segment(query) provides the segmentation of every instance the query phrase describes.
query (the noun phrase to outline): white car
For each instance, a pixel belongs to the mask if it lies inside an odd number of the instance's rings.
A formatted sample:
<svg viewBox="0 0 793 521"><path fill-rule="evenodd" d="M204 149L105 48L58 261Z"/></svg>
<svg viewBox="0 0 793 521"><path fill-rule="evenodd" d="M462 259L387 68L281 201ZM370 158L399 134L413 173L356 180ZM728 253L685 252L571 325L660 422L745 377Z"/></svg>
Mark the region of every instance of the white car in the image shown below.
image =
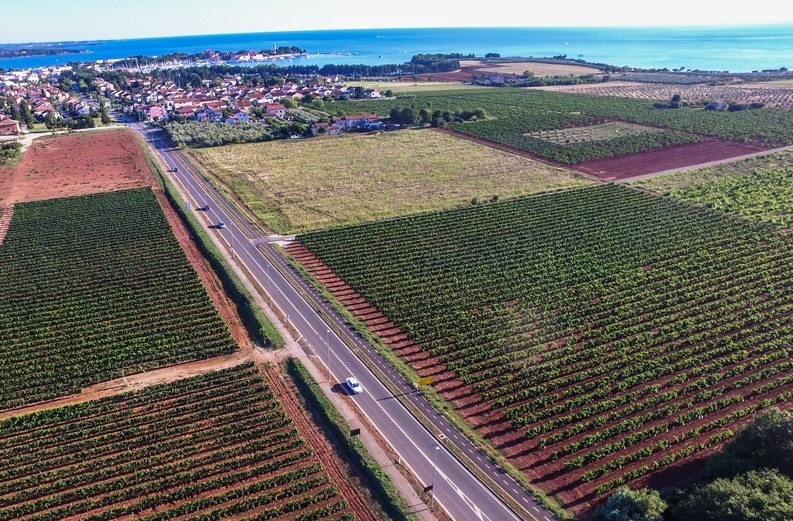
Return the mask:
<svg viewBox="0 0 793 521"><path fill-rule="evenodd" d="M363 388L356 378L351 376L346 379L346 384L348 388L352 394L358 394L363 392Z"/></svg>

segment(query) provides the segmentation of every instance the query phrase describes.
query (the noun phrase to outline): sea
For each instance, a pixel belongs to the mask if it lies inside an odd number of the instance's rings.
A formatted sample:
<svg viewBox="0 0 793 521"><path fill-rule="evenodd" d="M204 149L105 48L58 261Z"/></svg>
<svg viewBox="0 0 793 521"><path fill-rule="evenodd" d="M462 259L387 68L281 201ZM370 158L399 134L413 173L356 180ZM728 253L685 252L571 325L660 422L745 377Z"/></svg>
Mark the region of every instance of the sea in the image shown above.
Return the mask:
<svg viewBox="0 0 793 521"><path fill-rule="evenodd" d="M424 53L463 53L481 57L488 53L497 53L503 57L551 57L560 55L589 62L646 69L671 69L734 72L748 72L793 67L793 24L777 25L726 27L584 28L430 28L337 30L204 35L74 42L57 42L49 45L88 51L84 53L0 59L0 69L22 69L65 64L69 62L120 59L139 55L154 56L177 52L198 53L208 50L230 51L271 49L275 46L296 46L307 51L308 55L276 61L279 65L376 64L405 63L414 55Z"/></svg>

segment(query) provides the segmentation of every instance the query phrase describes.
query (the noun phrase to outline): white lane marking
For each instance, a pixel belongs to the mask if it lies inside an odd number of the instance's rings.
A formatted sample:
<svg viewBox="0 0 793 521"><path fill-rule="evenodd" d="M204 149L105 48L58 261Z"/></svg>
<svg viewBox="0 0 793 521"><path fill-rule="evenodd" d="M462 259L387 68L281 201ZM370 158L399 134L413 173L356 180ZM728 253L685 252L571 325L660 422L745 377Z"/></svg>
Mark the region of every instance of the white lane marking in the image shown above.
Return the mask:
<svg viewBox="0 0 793 521"><path fill-rule="evenodd" d="M472 503L467 497L451 480L442 470L436 470L439 474L455 491L458 495L474 512L480 520L488 519L475 504ZM308 326L318 337L322 335L315 329L311 323L290 300L278 283L276 287L284 299L290 304L292 309L302 318L306 326ZM396 428L402 432L405 437L412 445L418 449L418 447L415 443L383 407L380 403L375 401L375 403L392 422L396 427ZM193 177L188 170L187 175L189 183L194 190L198 188L197 192L202 193L208 197L208 192L198 180ZM257 260L245 246L241 249L255 265L260 269L263 275L266 271ZM243 236L244 234L232 219L227 215L223 209L221 209L222 214L229 222L229 226L236 228ZM344 361L339 358L337 353L333 350L331 350L332 353L341 364L349 371L349 369L344 362ZM336 332L332 330L332 337L343 344L343 342ZM492 496L492 492L481 484L478 480L475 480L476 483ZM262 256L271 266L272 264L268 258L263 255L259 250L254 248L258 254ZM184 169L184 164L177 156L176 160ZM241 255L237 254L239 259L244 265L245 263ZM429 462L428 456L419 450L419 451ZM184 186L186 192L190 193L190 189L180 183ZM288 285L290 284L286 279L282 277L282 280ZM217 216L213 207L211 210L214 215ZM468 470L461 466L465 472L469 472ZM383 389L390 394L392 394L385 388ZM454 434L454 436L456 440L458 435ZM377 376L371 376L377 380ZM263 286L260 281L258 285ZM503 507L500 501L497 502ZM457 464L459 467L459 463L454 460ZM436 501L440 502L436 497ZM469 449L469 452L474 452ZM300 281L304 284L306 282ZM420 423L419 426L423 427ZM331 375L333 372L331 369ZM301 298L304 302L306 301ZM424 406L426 409L426 404ZM228 241L226 241L228 245Z"/></svg>
<svg viewBox="0 0 793 521"><path fill-rule="evenodd" d="M483 521L489 518L479 508L473 501L469 499L442 469L436 467L436 472L455 492L469 507L473 511L477 518ZM374 405L380 408L383 413L403 435L405 440L409 442L429 464L433 461L432 457L424 452L389 413L382 404L370 395L369 397ZM497 504L507 511L514 519L514 514L499 500L495 497L491 491L487 488L478 480L473 481L492 498L496 499ZM459 463L444 446L439 444L453 466L462 470L466 473L470 472ZM349 374L353 374L345 362L336 356L337 359ZM411 419L421 428L425 430L427 429L413 418ZM390 394L382 384L378 382L385 392Z"/></svg>

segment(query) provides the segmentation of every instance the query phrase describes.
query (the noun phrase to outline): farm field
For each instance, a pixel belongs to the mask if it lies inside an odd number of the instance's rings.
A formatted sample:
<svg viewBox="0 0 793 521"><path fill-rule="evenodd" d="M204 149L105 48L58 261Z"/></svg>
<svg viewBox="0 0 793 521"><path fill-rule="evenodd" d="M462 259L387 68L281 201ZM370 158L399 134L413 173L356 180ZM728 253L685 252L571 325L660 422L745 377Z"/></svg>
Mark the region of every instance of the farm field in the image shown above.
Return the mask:
<svg viewBox="0 0 793 521"><path fill-rule="evenodd" d="M238 145L191 150L190 154L209 172L231 189L256 216L277 232L296 232L470 205L473 198L485 201L496 195L502 198L587 185L594 181L577 174L527 158L511 154L441 133L424 130L367 134L350 134L311 139Z"/></svg>
<svg viewBox="0 0 793 521"><path fill-rule="evenodd" d="M306 417L279 395L272 383L250 362L240 366L87 403L16 417L0 422L0 462L0 519L143 519L147 520L186 519L267 519L334 520L375 519L341 471L341 466Z"/></svg>
<svg viewBox="0 0 793 521"><path fill-rule="evenodd" d="M776 109L764 109L729 112L708 111L694 108L671 109L656 109L649 100L580 95L524 89L499 89L487 91L473 91L417 92L412 95L391 100L338 102L333 105L339 114L374 112L386 118L394 108L412 107L415 113L423 109L453 114L483 109L487 117L476 121L449 122L449 128L475 138L487 140L538 156L553 162L574 165L585 162L627 156L651 150L666 149L707 140L738 142L761 148L770 148L793 143L793 112ZM526 135L536 132L597 125L615 120L660 128L663 132L616 137L612 139L567 145L556 144ZM720 159L718 146L710 160Z"/></svg>
<svg viewBox="0 0 793 521"><path fill-rule="evenodd" d="M435 81L436 82L427 81L415 82L399 81L379 82L350 80L347 85L350 87L360 86L364 88L373 88L378 90L382 93L389 90L396 94L432 91L467 90L481 90L488 89L488 87L466 84Z"/></svg>
<svg viewBox="0 0 793 521"><path fill-rule="evenodd" d="M236 350L236 344L177 240L151 188L142 188L16 204L6 237L0 249L0 372L0 410L79 392L83 386L182 361L207 358Z"/></svg>
<svg viewBox="0 0 793 521"><path fill-rule="evenodd" d="M435 376L436 386L464 418L543 490L557 497L574 513L585 513L618 486L664 486L689 474L757 411L773 405L793 407L793 363L789 362L793 327L793 245L777 229L619 185L600 185L449 211L304 234L289 250L423 376Z"/></svg>
<svg viewBox="0 0 793 521"><path fill-rule="evenodd" d="M598 74L603 73L600 69L586 65L551 63L532 61L497 62L491 63L472 60L464 60L460 62L461 67L475 67L477 73L493 73L522 75L524 72L529 71L538 77L553 76L563 76L570 75L574 76Z"/></svg>
<svg viewBox="0 0 793 521"><path fill-rule="evenodd" d="M629 135L639 135L650 132L661 132L660 129L614 121L596 125L577 127L570 127L561 129L536 131L528 134L531 137L543 140L558 145L568 145L577 143L608 140L617 137Z"/></svg>
<svg viewBox="0 0 793 521"><path fill-rule="evenodd" d="M705 103L716 100L723 100L742 104L763 103L768 107L787 109L793 109L793 84L780 82L725 85L675 85L655 83L625 82L615 81L606 83L533 87L532 89L560 92L583 95L607 96L649 100L669 100L676 94L680 94L683 101L694 103Z"/></svg>
<svg viewBox="0 0 793 521"><path fill-rule="evenodd" d="M18 165L9 169L0 169L0 205L110 191L151 186L154 181L142 151L130 130L102 130L51 137L42 137L35 140Z"/></svg>
<svg viewBox="0 0 793 521"><path fill-rule="evenodd" d="M590 175L607 182L617 180L628 180L649 174L656 174L675 169L684 169L692 165L709 163L715 161L721 161L764 152L763 147L746 143L738 143L709 138L697 143L686 144L664 149L644 151L624 157L587 161L575 165L576 170Z"/></svg>
<svg viewBox="0 0 793 521"><path fill-rule="evenodd" d="M729 213L734 213L756 220L775 224L789 228L793 228L793 152L786 151L722 165L679 172L636 181L632 184L663 194L698 204L710 206Z"/></svg>

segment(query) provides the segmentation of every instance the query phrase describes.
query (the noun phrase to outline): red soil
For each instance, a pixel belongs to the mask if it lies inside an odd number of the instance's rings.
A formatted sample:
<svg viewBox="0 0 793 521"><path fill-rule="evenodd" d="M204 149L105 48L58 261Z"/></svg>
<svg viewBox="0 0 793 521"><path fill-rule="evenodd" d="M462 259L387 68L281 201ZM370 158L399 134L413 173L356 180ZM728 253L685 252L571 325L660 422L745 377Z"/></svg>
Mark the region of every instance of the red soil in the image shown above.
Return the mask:
<svg viewBox="0 0 793 521"><path fill-rule="evenodd" d="M36 139L19 164L9 170L0 169L0 205L21 202L64 197L154 185L154 180L146 162L145 157L132 131L107 131L84 132Z"/></svg>
<svg viewBox="0 0 793 521"><path fill-rule="evenodd" d="M674 169L695 166L755 153L769 149L756 145L712 139L707 139L699 143L681 145L664 149L647 151L623 157L584 162L573 166L576 170L586 173L604 181L622 180L637 176L661 172Z"/></svg>
<svg viewBox="0 0 793 521"><path fill-rule="evenodd" d="M563 168L572 169L603 181L624 180L644 175L662 172L669 170L688 167L705 166L710 163L760 152L771 149L760 145L726 141L710 138L699 143L682 145L664 149L647 151L628 156L585 162L574 165L568 165L552 161L523 150L469 135L449 129L434 129L442 132L487 146Z"/></svg>

